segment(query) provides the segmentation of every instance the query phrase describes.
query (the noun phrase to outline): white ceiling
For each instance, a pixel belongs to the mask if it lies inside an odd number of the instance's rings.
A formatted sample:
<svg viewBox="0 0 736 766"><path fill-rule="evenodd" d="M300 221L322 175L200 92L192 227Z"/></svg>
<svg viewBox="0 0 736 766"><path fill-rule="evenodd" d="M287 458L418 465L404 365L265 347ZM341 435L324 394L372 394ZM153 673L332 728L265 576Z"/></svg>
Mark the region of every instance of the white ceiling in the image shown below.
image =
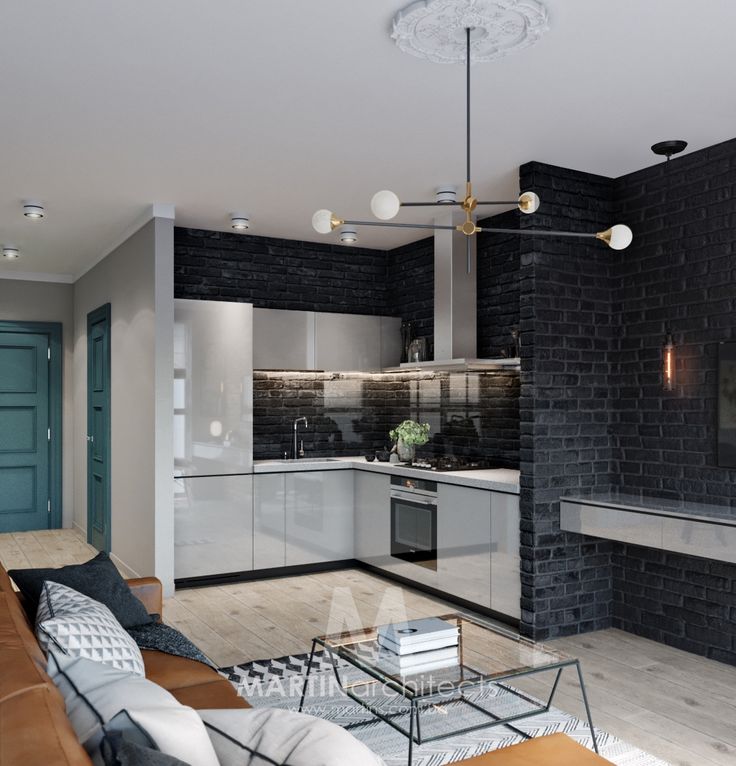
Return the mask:
<svg viewBox="0 0 736 766"><path fill-rule="evenodd" d="M241 209L252 216L252 234L316 240L309 221L315 209L326 206L349 218L369 217L369 199L376 189L391 188L404 199L430 199L437 183L463 181L463 67L432 64L401 53L389 38L391 17L408 0L128 0L114 3L95 0L4 2L0 11L0 242L20 245L24 258L0 264L0 275L21 272L79 274L113 245L155 201L176 204L177 225L228 230L227 213ZM736 5L732 0L547 0L551 28L536 47L474 69L474 177L480 197L514 197L519 164L532 159L616 177L653 163L649 145L661 139L685 138L695 150L736 136L736 100L734 96ZM419 238L418 232L362 229L359 244L382 248ZM48 217L36 224L21 217L20 201L28 196L45 202ZM429 221L431 213L403 211L399 220Z"/></svg>

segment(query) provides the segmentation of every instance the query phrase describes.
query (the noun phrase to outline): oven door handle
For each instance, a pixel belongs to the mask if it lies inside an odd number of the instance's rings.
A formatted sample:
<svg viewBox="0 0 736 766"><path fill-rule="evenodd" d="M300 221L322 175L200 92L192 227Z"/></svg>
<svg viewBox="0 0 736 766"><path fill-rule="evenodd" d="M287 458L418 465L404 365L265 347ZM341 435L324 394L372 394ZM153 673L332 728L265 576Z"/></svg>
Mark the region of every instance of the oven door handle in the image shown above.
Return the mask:
<svg viewBox="0 0 736 766"><path fill-rule="evenodd" d="M392 491L391 494L391 499L402 500L408 502L429 506L437 506L437 500L433 498L427 498L410 493L403 493Z"/></svg>

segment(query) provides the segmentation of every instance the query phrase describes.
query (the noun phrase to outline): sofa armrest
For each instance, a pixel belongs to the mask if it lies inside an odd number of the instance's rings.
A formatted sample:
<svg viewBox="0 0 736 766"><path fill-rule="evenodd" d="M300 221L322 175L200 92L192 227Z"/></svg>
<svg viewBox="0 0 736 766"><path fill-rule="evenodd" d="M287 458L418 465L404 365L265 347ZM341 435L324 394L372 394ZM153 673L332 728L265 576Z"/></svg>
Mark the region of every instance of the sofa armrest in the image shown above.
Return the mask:
<svg viewBox="0 0 736 766"><path fill-rule="evenodd" d="M128 579L127 583L133 593L144 605L149 614L153 614L162 615L163 607L162 584L158 578L152 577L143 577L145 578Z"/></svg>

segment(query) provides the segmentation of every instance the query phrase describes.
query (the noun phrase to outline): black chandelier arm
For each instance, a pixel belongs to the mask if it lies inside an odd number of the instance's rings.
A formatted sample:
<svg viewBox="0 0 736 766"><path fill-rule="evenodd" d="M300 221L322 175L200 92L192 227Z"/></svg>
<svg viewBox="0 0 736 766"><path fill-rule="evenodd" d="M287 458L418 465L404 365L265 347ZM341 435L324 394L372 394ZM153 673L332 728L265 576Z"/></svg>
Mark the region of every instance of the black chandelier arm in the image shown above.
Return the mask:
<svg viewBox="0 0 736 766"><path fill-rule="evenodd" d="M590 238L594 239L598 238L596 233L590 233L550 230L524 229L492 228L484 227L475 230L479 233L490 233L511 234L537 236L561 236L579 238Z"/></svg>
<svg viewBox="0 0 736 766"><path fill-rule="evenodd" d="M340 223L358 226L369 226L395 228L427 229L432 230L456 230L456 226L450 225L420 224L404 223L397 223L373 221L366 221L344 220Z"/></svg>
<svg viewBox="0 0 736 766"><path fill-rule="evenodd" d="M436 206L440 207L449 206L462 206L462 201L457 201L439 202L435 201L433 202L401 202L400 205L402 207L429 207Z"/></svg>
<svg viewBox="0 0 736 766"><path fill-rule="evenodd" d="M519 199L514 200L502 201L478 201L475 206L489 206L512 205L518 207L519 203Z"/></svg>

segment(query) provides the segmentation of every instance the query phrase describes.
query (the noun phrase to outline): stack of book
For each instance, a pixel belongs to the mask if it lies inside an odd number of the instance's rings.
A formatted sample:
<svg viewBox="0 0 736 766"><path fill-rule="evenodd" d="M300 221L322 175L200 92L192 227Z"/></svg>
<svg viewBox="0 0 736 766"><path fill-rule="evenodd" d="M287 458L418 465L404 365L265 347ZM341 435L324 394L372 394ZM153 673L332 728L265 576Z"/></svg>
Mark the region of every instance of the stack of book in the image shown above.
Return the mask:
<svg viewBox="0 0 736 766"><path fill-rule="evenodd" d="M384 650L381 654L382 665L391 671L404 676L418 674L458 665L458 640L459 632L457 626L435 617L385 625L378 628L377 639L379 646Z"/></svg>

